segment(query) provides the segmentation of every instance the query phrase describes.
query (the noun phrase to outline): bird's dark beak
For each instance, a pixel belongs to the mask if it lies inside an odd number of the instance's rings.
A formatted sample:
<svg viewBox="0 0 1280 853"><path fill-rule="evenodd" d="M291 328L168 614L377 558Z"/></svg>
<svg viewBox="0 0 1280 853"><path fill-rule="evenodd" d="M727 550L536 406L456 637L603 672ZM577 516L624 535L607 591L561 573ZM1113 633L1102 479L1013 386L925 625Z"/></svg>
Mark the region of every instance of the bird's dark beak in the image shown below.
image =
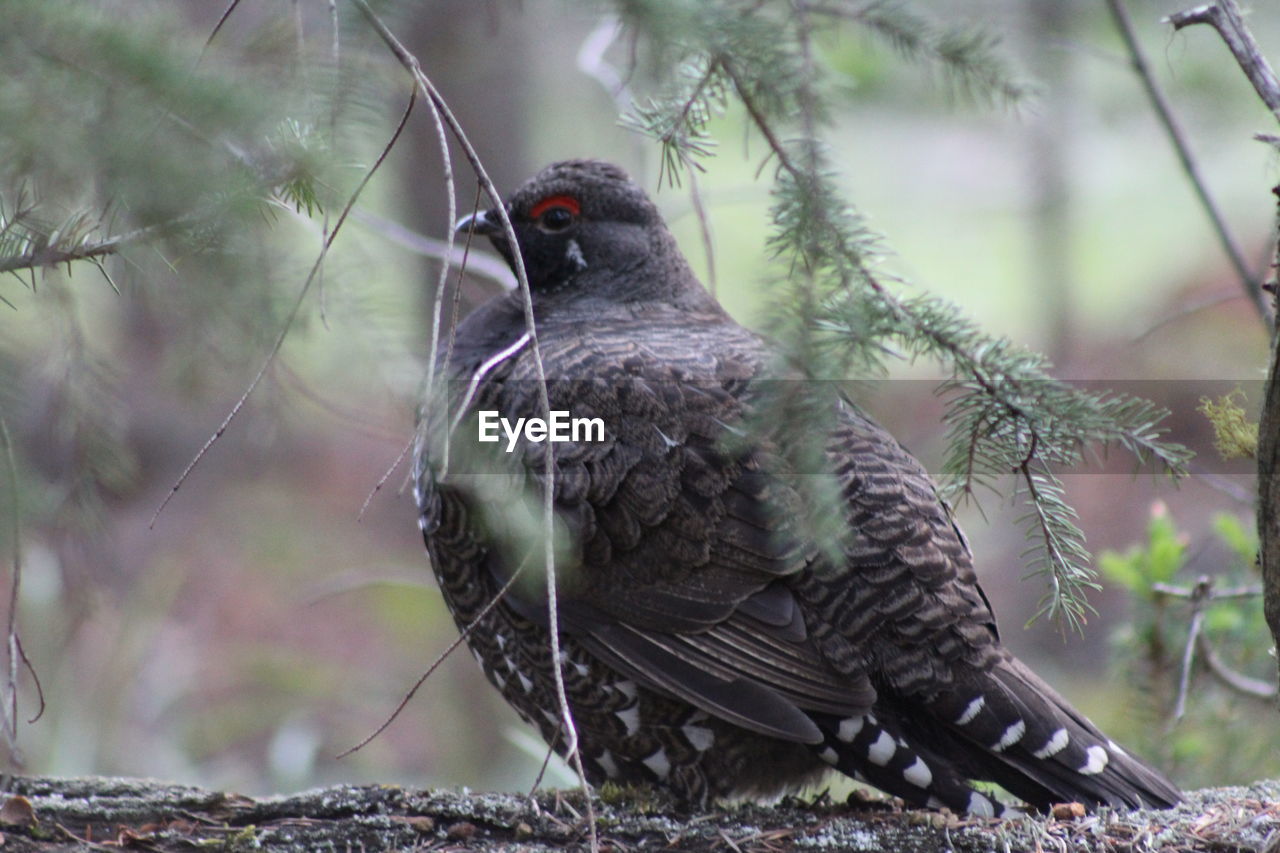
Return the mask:
<svg viewBox="0 0 1280 853"><path fill-rule="evenodd" d="M464 235L471 230L474 234L486 236L501 233L502 229L501 220L494 210L474 212L463 217L455 223L454 232L458 235Z"/></svg>

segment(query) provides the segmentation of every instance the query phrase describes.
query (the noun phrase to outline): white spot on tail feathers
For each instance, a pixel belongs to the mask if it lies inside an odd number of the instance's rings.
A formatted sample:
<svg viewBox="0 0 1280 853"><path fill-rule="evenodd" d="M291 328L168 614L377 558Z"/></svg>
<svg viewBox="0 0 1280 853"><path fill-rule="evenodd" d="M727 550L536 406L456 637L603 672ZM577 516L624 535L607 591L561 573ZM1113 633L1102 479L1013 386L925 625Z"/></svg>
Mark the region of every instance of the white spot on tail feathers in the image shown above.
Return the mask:
<svg viewBox="0 0 1280 853"><path fill-rule="evenodd" d="M921 788L926 788L932 783L932 773L928 766L918 756L913 764L904 770L904 778L910 783Z"/></svg>
<svg viewBox="0 0 1280 853"><path fill-rule="evenodd" d="M998 742L991 747L994 752L1000 752L1019 741L1023 736L1026 729L1026 725L1024 721L1020 719L1007 728Z"/></svg>
<svg viewBox="0 0 1280 853"><path fill-rule="evenodd" d="M1064 728L1059 728L1046 743L1044 747L1032 753L1034 758L1041 759L1046 759L1056 754L1066 747L1070 741L1070 737L1068 731Z"/></svg>
<svg viewBox="0 0 1280 853"><path fill-rule="evenodd" d="M1113 740L1108 739L1107 745L1109 750L1121 757L1128 757L1127 752Z"/></svg>
<svg viewBox="0 0 1280 853"><path fill-rule="evenodd" d="M837 738L841 741L847 743L852 742L862 729L864 724L864 717L850 717L841 721L837 733Z"/></svg>
<svg viewBox="0 0 1280 853"><path fill-rule="evenodd" d="M495 641L500 651L505 651L505 648L508 641L505 635L497 632L494 636Z"/></svg>
<svg viewBox="0 0 1280 853"><path fill-rule="evenodd" d="M580 677L584 677L588 675L590 670L586 664L579 662L574 662L572 665L575 673Z"/></svg>
<svg viewBox="0 0 1280 853"><path fill-rule="evenodd" d="M897 749L893 739L887 732L881 731L879 737L870 747L868 751L868 761L881 767L887 765L892 758Z"/></svg>
<svg viewBox="0 0 1280 853"><path fill-rule="evenodd" d="M613 687L619 692L630 699L635 699L637 695L637 686L633 681L625 680L614 683Z"/></svg>
<svg viewBox="0 0 1280 853"><path fill-rule="evenodd" d="M664 750L660 748L642 762L660 779L666 779L670 771L670 764Z"/></svg>
<svg viewBox="0 0 1280 853"><path fill-rule="evenodd" d="M834 749L828 746L821 751L818 756L821 760L830 765L835 766L838 761L838 754Z"/></svg>
<svg viewBox="0 0 1280 853"><path fill-rule="evenodd" d="M682 731L692 747L699 752L705 751L709 749L714 745L715 739L715 734L711 729L701 726L687 724L682 727Z"/></svg>
<svg viewBox="0 0 1280 853"><path fill-rule="evenodd" d="M633 735L640 728L640 718L637 704L617 711L616 710L615 715L623 724L628 736Z"/></svg>
<svg viewBox="0 0 1280 853"><path fill-rule="evenodd" d="M990 799L982 794L975 791L971 793L966 809L966 812L972 815L987 817L995 817L995 809L994 805Z"/></svg>
<svg viewBox="0 0 1280 853"><path fill-rule="evenodd" d="M620 774L619 769L610 751L606 750L595 759L596 762L609 778L617 778Z"/></svg>
<svg viewBox="0 0 1280 853"><path fill-rule="evenodd" d="M1087 759L1085 764L1077 770L1078 772L1085 775L1093 775L1103 772L1109 761L1109 757L1106 749L1101 746L1095 745L1089 747L1086 751Z"/></svg>
<svg viewBox="0 0 1280 853"><path fill-rule="evenodd" d="M519 681L522 691L528 694L532 689L532 682L523 673L516 669L514 673Z"/></svg>
<svg viewBox="0 0 1280 853"><path fill-rule="evenodd" d="M985 696L979 695L968 704L965 709L955 722L958 725L966 725L972 721L982 709L985 704Z"/></svg>

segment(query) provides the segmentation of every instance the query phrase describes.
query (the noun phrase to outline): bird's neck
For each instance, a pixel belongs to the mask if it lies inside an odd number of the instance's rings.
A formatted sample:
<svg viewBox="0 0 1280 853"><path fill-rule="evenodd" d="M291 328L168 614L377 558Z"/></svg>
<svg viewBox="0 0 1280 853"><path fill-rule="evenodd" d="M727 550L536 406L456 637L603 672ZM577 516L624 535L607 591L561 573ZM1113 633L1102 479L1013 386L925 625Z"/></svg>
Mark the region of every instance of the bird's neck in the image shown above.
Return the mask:
<svg viewBox="0 0 1280 853"><path fill-rule="evenodd" d="M664 305L697 313L724 314L722 307L697 279L669 233L663 231L651 235L649 249L605 266L589 265L555 288L534 290L535 317L599 310L606 306Z"/></svg>

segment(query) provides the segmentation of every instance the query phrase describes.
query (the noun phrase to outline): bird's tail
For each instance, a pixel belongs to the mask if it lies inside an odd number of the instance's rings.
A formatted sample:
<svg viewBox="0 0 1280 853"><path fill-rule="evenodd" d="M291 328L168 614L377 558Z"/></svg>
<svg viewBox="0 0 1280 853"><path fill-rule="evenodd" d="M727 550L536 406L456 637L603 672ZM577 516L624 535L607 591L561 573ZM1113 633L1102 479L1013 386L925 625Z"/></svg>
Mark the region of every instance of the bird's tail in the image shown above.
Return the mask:
<svg viewBox="0 0 1280 853"><path fill-rule="evenodd" d="M1008 656L987 672L936 696L910 699L882 695L874 711L863 716L840 719L814 716L825 738L816 748L821 758L845 774L871 784L917 806L946 807L959 813L999 816L1008 810L997 799L974 789L968 780L993 781L1041 812L1058 803L1079 802L1091 809L1102 805L1120 808L1171 807L1182 799L1179 790L1157 770L1118 746L1016 658Z"/></svg>

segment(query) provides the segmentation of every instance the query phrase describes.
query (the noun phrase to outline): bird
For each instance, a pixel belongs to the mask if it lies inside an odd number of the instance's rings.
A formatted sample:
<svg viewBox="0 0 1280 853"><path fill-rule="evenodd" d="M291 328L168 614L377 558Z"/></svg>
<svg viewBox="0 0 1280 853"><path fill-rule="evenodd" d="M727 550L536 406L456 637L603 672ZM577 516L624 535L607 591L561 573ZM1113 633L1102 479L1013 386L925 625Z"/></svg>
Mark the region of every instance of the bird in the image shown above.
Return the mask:
<svg viewBox="0 0 1280 853"><path fill-rule="evenodd" d="M571 744L555 680L558 667L587 781L655 786L690 808L795 792L835 771L917 806L991 818L1075 801L1089 808L1172 807L1180 790L1159 771L1111 740L1003 645L967 541L923 466L881 426L835 390L817 444L835 490L841 532L834 545L819 543L801 522L806 500L788 456L792 433L748 428L778 362L776 345L735 322L695 276L651 198L620 167L588 158L551 164L518 188L504 203L515 243L495 207L459 220L456 232L485 236L513 270L522 262L529 290L501 293L473 310L439 346L439 370L450 391L427 400L420 415L412 481L427 552L446 604L485 675L514 709L563 755ZM531 544L549 474L555 522L555 622L542 569L544 542ZM551 442L553 429L526 427L554 410L601 422L604 434ZM481 412L505 418L503 442L481 443ZM978 782L994 783L1022 802L1013 804ZM557 628L559 659L552 660L551 625Z"/></svg>

